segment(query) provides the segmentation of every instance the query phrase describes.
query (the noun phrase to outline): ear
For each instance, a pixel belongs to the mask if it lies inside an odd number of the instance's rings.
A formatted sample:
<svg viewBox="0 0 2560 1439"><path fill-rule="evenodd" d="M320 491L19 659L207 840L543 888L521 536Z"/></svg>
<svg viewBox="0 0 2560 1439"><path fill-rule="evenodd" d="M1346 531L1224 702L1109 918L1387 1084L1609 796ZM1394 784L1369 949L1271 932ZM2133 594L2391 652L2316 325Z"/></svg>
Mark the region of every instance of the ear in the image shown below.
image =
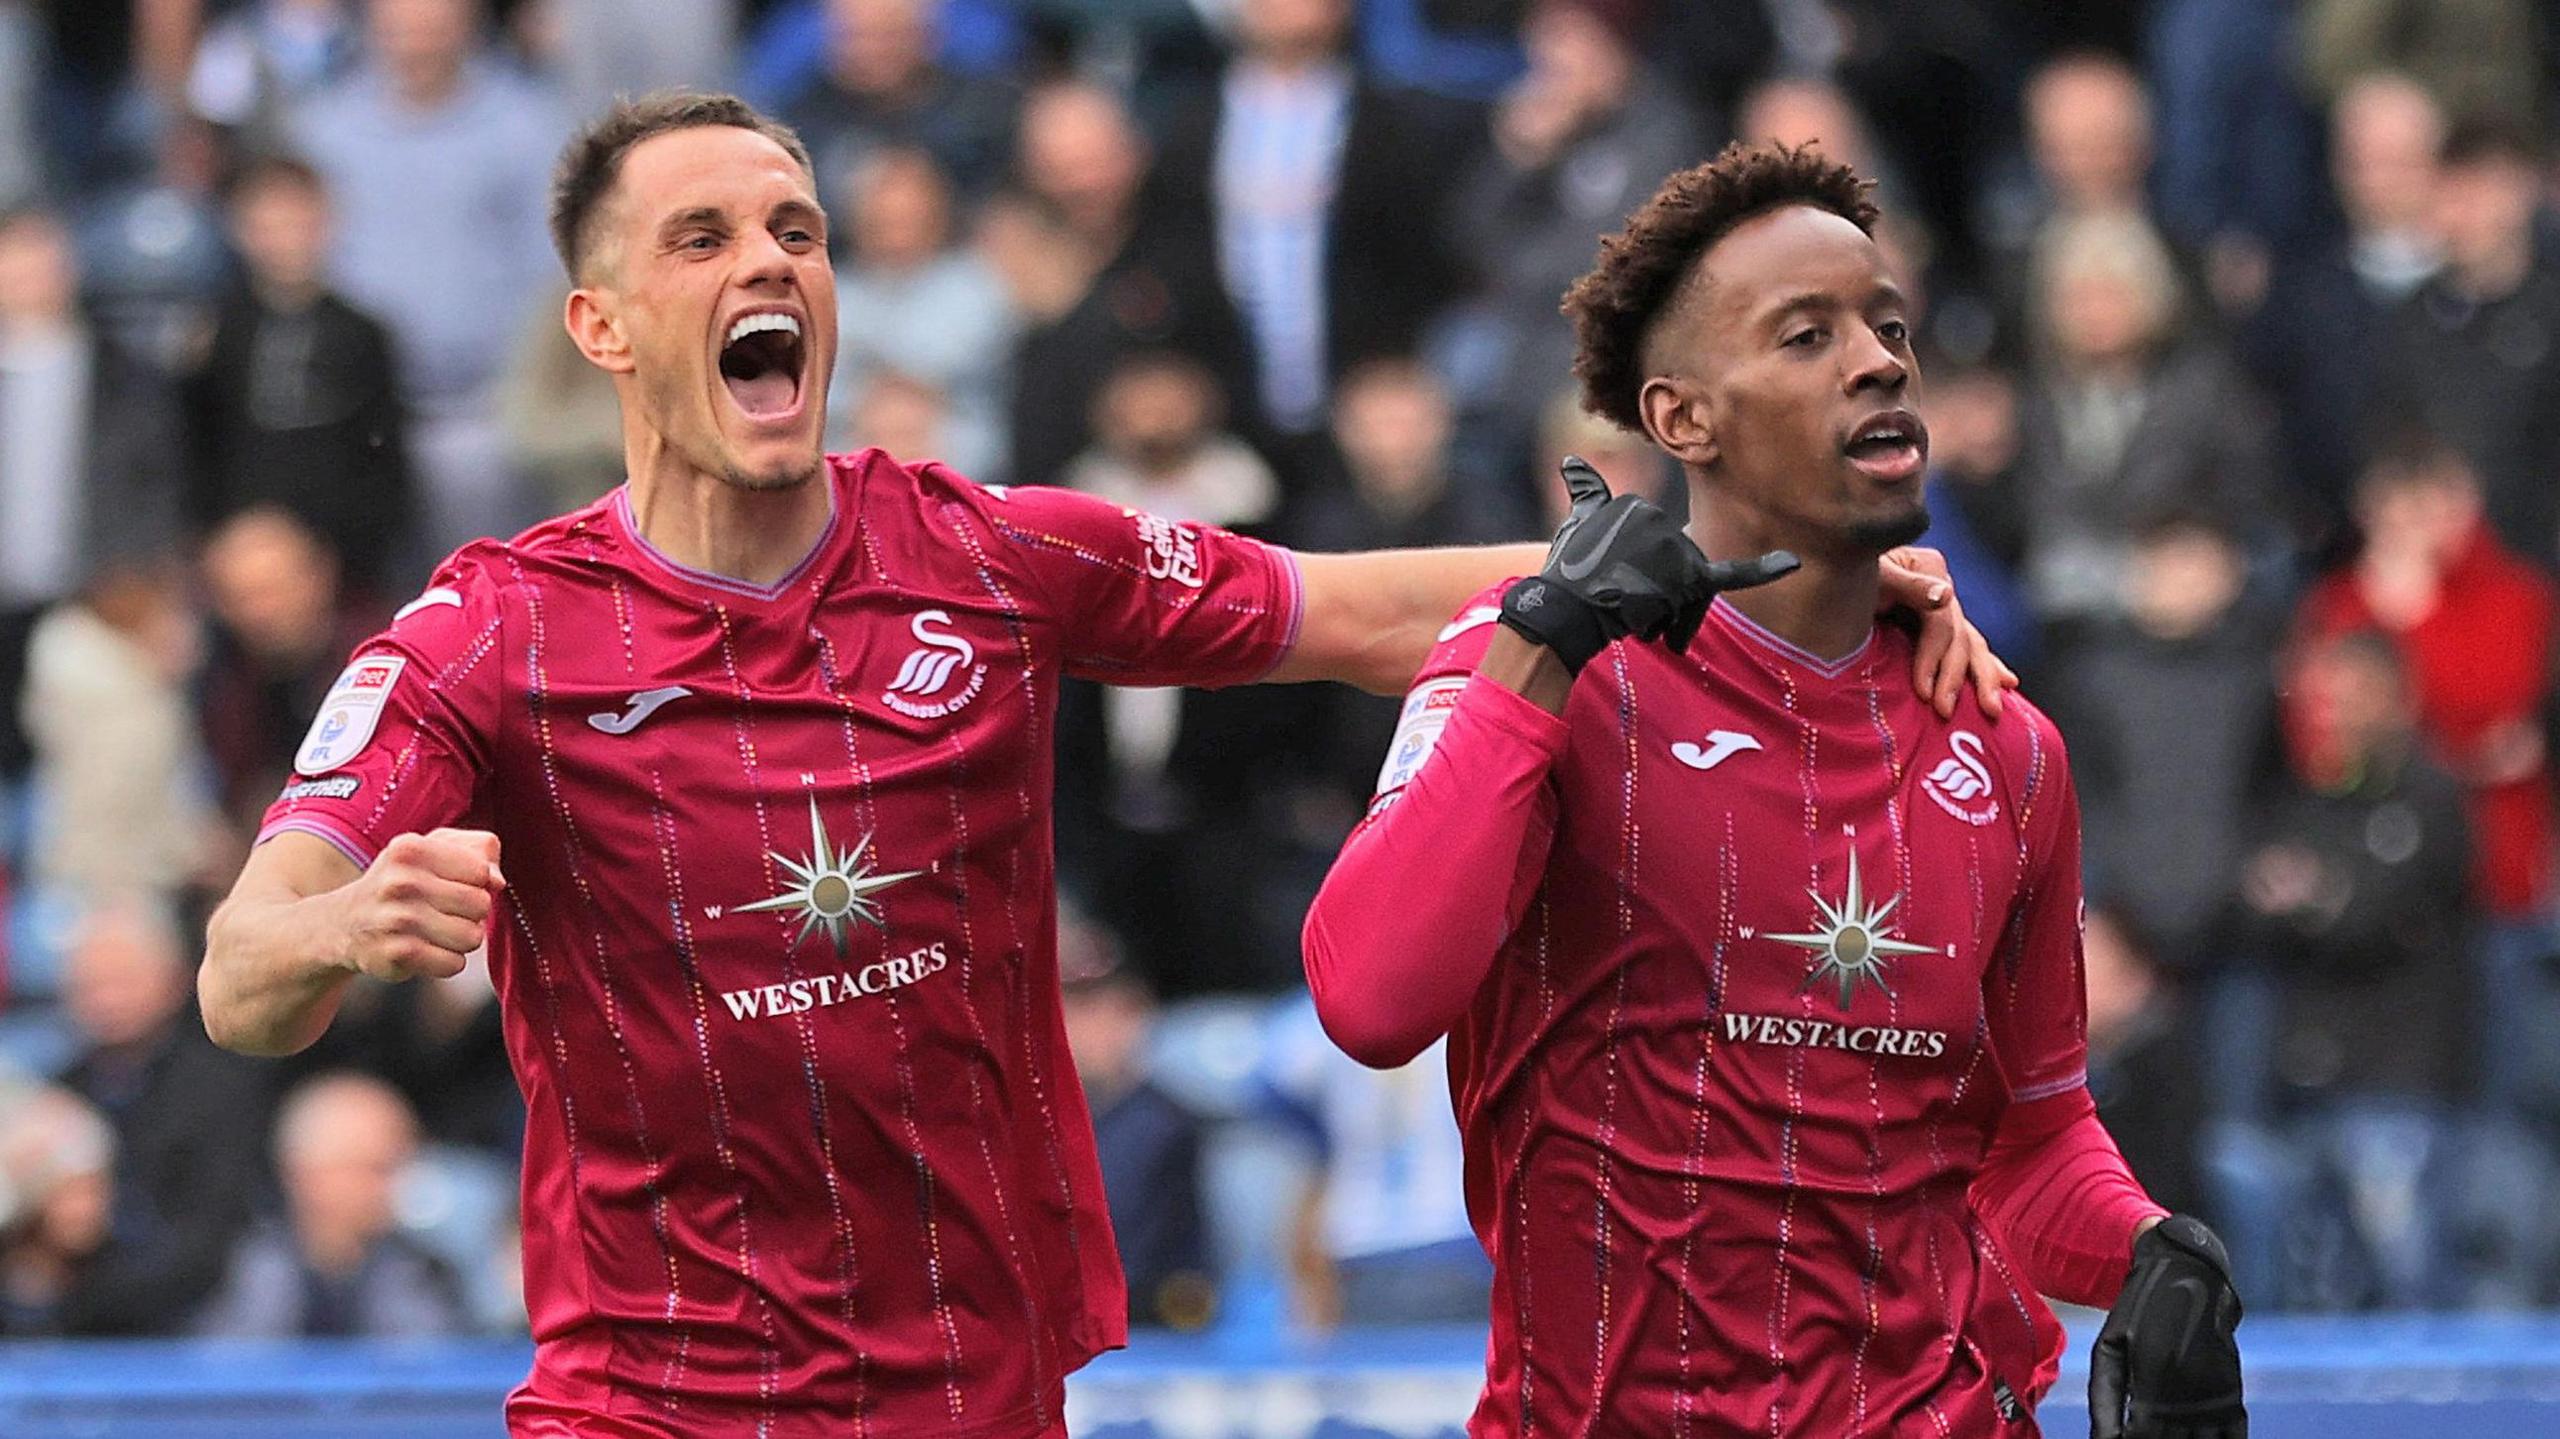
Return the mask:
<svg viewBox="0 0 2560 1439"><path fill-rule="evenodd" d="M1704 404L1682 381L1665 375L1647 380L1637 399L1647 437L1684 466L1703 469L1712 466L1720 454L1711 420L1706 416Z"/></svg>
<svg viewBox="0 0 2560 1439"><path fill-rule="evenodd" d="M564 321L568 333L588 361L611 374L630 374L636 369L631 347L616 312L618 296L609 290L582 287L572 290L565 304Z"/></svg>

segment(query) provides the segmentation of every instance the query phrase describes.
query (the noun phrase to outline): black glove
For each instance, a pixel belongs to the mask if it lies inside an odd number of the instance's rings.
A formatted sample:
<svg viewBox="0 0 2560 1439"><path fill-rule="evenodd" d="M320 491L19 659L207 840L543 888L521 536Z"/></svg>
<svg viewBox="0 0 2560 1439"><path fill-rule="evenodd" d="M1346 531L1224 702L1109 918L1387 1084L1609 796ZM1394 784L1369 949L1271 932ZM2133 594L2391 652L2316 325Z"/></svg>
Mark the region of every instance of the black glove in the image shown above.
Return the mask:
<svg viewBox="0 0 2560 1439"><path fill-rule="evenodd" d="M1538 575L1516 582L1504 595L1500 619L1508 627L1554 652L1569 672L1576 673L1607 644L1621 638L1661 639L1676 650L1686 650L1716 593L1767 583L1797 568L1796 557L1782 550L1744 561L1709 562L1664 510L1637 496L1612 496L1603 477L1582 458L1566 456L1561 469L1572 506Z"/></svg>
<svg viewBox="0 0 2560 1439"><path fill-rule="evenodd" d="M2247 1439L2241 1365L2234 1335L2242 1316L2242 1304L2229 1279L2227 1250L2210 1229L2193 1217L2178 1215L2165 1220L2136 1239L2131 1272L2096 1341L2089 1382L2092 1439Z"/></svg>

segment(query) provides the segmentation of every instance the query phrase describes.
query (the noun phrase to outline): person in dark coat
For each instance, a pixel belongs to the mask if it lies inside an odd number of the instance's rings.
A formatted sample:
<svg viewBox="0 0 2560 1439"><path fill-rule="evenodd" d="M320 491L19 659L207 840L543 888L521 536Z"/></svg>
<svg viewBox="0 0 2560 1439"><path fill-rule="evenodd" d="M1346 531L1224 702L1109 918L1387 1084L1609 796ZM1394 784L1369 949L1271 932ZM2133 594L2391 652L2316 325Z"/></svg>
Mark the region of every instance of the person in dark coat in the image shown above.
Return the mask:
<svg viewBox="0 0 2560 1439"><path fill-rule="evenodd" d="M202 534L243 510L264 504L282 507L319 534L336 555L348 585L378 595L399 581L385 572L409 522L412 486L391 336L381 323L326 286L322 274L330 240L328 198L319 174L296 159L271 157L251 163L235 184L230 201L232 234L246 266L246 281L222 304L206 353L184 387L189 411L207 458L192 487L189 520Z"/></svg>

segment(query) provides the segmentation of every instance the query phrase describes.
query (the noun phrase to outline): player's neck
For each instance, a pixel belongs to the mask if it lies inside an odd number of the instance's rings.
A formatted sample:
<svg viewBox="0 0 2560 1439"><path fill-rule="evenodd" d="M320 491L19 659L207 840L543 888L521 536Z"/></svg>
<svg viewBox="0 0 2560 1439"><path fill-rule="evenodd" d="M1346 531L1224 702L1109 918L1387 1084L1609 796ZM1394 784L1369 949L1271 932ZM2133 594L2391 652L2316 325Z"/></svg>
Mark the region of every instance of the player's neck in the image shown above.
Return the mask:
<svg viewBox="0 0 2560 1439"><path fill-rule="evenodd" d="M677 475L653 474L635 464L627 489L633 524L649 545L679 565L757 586L776 584L807 556L825 530L831 511L831 489L824 469L807 482L781 489L746 490L689 470Z"/></svg>
<svg viewBox="0 0 2560 1439"><path fill-rule="evenodd" d="M1800 569L1780 580L1750 589L1726 592L1722 599L1755 623L1805 652L1831 660L1849 655L1868 639L1879 604L1880 582L1875 557L1835 556L1810 553L1709 502L1702 505L1694 489L1692 537L1712 560L1747 559L1780 548L1796 550L1802 562Z"/></svg>

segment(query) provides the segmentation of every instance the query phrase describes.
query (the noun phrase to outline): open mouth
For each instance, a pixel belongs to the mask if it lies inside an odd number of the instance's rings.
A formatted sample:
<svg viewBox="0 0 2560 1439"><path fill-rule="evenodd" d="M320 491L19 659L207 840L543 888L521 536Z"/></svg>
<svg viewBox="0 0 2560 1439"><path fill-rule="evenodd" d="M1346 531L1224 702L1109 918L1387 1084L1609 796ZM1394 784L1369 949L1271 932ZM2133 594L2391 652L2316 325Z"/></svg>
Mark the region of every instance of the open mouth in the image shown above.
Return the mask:
<svg viewBox="0 0 2560 1439"><path fill-rule="evenodd" d="M1916 477L1925 466L1928 443L1926 428L1917 416L1907 411L1893 411L1871 418L1854 429L1843 449L1852 463L1862 472L1878 480L1898 482Z"/></svg>
<svg viewBox="0 0 2560 1439"><path fill-rule="evenodd" d="M739 409L752 420L787 419L799 410L806 348L800 322L788 313L762 312L740 316L729 328L718 361L718 371Z"/></svg>

